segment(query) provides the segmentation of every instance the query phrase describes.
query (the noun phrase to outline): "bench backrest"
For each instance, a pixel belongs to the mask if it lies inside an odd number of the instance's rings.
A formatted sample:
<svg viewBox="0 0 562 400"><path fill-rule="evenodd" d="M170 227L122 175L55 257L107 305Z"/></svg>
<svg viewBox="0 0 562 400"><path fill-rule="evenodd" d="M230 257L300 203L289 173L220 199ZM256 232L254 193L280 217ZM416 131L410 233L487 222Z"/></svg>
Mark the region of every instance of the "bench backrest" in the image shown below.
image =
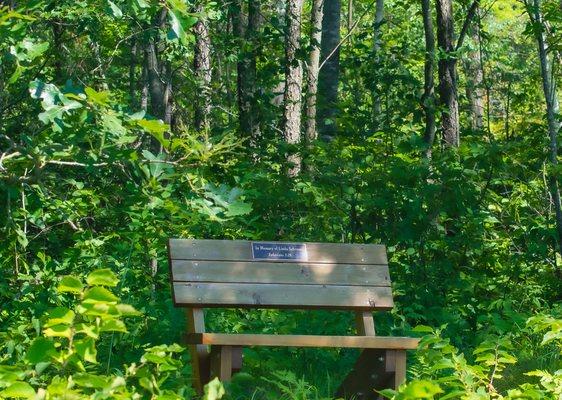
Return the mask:
<svg viewBox="0 0 562 400"><path fill-rule="evenodd" d="M197 307L284 308L314 308L345 309L365 311L374 310L388 310L394 307L386 251L384 245L311 243L255 242L236 240L212 240L170 239L168 246L174 302L176 306Z"/></svg>

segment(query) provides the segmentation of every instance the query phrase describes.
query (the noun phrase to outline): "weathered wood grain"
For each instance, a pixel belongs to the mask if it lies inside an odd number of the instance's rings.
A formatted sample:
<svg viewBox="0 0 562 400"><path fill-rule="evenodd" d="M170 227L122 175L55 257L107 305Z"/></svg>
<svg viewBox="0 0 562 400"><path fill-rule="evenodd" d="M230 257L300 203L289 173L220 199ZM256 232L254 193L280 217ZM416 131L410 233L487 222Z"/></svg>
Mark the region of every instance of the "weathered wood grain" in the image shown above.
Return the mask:
<svg viewBox="0 0 562 400"><path fill-rule="evenodd" d="M201 260L246 261L253 261L251 242L238 240L207 240L185 239L169 239L169 251L170 259ZM384 265L388 263L384 245L364 244L320 243L306 243L308 256L308 261L314 263L343 264L375 264ZM291 262L291 260L278 260L282 262ZM270 242L274 244L283 242ZM300 262L296 260L292 262Z"/></svg>
<svg viewBox="0 0 562 400"><path fill-rule="evenodd" d="M211 283L182 283L174 282L174 300L176 306L211 307L269 308L296 308L311 309L318 308L368 310L390 310L393 306L391 287L368 287L324 285L298 285Z"/></svg>
<svg viewBox="0 0 562 400"><path fill-rule="evenodd" d="M215 345L236 346L271 346L294 347L325 347L358 348L384 349L399 350L416 349L420 339L405 337L361 336L336 336L314 335L274 335L252 334L231 334L209 333L200 333L198 334L188 334L186 338L188 343L197 344Z"/></svg>
<svg viewBox="0 0 562 400"><path fill-rule="evenodd" d="M373 286L391 286L388 265L321 264L315 263L290 263L268 262L261 261L257 262L210 261L192 260L176 260L172 259L172 281L195 282L251 283L302 284Z"/></svg>

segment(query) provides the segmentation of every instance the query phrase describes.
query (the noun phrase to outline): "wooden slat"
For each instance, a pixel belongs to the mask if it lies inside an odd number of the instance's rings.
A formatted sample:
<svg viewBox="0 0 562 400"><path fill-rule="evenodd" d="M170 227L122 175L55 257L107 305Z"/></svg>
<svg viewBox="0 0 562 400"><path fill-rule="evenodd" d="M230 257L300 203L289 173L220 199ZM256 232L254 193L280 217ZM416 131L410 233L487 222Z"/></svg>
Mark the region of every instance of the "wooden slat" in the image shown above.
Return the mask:
<svg viewBox="0 0 562 400"><path fill-rule="evenodd" d="M261 284L204 283L180 283L174 282L174 301L177 306L210 307L274 308L321 308L367 310L388 310L393 308L393 299L390 287L372 287L321 285L295 285Z"/></svg>
<svg viewBox="0 0 562 400"><path fill-rule="evenodd" d="M388 265L321 264L306 263L248 262L182 260L172 260L172 281L241 283L311 284L373 286L391 286Z"/></svg>
<svg viewBox="0 0 562 400"><path fill-rule="evenodd" d="M200 334L188 334L187 339L188 343L214 345L241 346L273 346L296 347L328 347L351 348L369 348L399 350L416 349L420 339L405 337L361 336L335 336L313 335L273 335L251 334L231 334L209 333L202 333Z"/></svg>
<svg viewBox="0 0 562 400"><path fill-rule="evenodd" d="M245 261L253 261L251 246L251 242L238 240L206 240L184 239L169 239L169 254L171 259L202 260ZM381 245L367 244L316 243L306 243L308 256L308 262L336 264L342 263L347 264L378 264L383 265L388 263L386 255L385 246ZM290 262L290 260L279 260L283 262ZM274 244L283 242L270 242Z"/></svg>

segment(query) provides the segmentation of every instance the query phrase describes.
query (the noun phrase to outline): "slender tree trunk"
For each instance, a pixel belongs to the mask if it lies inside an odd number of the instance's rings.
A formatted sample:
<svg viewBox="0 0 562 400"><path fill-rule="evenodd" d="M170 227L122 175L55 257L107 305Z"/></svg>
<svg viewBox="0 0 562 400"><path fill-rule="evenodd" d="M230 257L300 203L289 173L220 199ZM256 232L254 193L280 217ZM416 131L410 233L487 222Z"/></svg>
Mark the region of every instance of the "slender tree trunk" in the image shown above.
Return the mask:
<svg viewBox="0 0 562 400"><path fill-rule="evenodd" d="M197 130L208 130L210 126L211 98L211 81L212 77L211 62L211 42L207 25L208 21L200 17L194 27L195 40L194 63L194 71L198 87L195 111L195 126ZM201 16L204 10L203 2L198 0L193 11Z"/></svg>
<svg viewBox="0 0 562 400"><path fill-rule="evenodd" d="M381 34L384 17L384 0L376 0L376 4L375 17L373 29L374 39L373 47L375 58L375 64L377 69L381 68L380 63L381 59L380 55L382 43L381 40ZM382 114L381 105L381 91L378 79L375 79L373 93L372 92L373 110L372 109L374 129L379 129L381 124L381 118ZM375 73L375 78L379 75Z"/></svg>
<svg viewBox="0 0 562 400"><path fill-rule="evenodd" d="M483 127L484 107L484 101L483 72L481 68L482 64L480 58L480 54L478 42L479 40L478 25L477 23L471 33L473 41L477 46L475 49L468 52L467 57L463 58L464 69L467 78L466 93L470 108L470 114L471 126L473 131L481 131Z"/></svg>
<svg viewBox="0 0 562 400"><path fill-rule="evenodd" d="M301 62L298 58L298 52L300 48L300 35L301 15L303 0L287 0L286 17L285 52L286 58L285 63L285 80L286 82L284 94L283 132L285 140L290 144L298 144L301 139L300 127L301 117L302 70ZM289 175L294 176L299 173L301 165L301 156L295 152L288 156L288 160L292 165L289 170Z"/></svg>
<svg viewBox="0 0 562 400"><path fill-rule="evenodd" d="M318 84L318 80L320 56L320 51L322 31L322 21L324 0L313 0L311 15L311 47L307 72L307 82L306 115L306 136L308 143L317 139L316 120L316 107Z"/></svg>
<svg viewBox="0 0 562 400"><path fill-rule="evenodd" d="M248 0L248 27L246 33L246 39L250 45L250 50L248 55L247 68L246 91L249 98L249 117L250 131L253 145L255 146L257 141L261 134L260 123L260 109L258 101L256 84L257 74L257 54L259 31L262 21L260 6L262 0Z"/></svg>
<svg viewBox="0 0 562 400"><path fill-rule="evenodd" d="M430 0L422 0L422 11L425 40L424 84L424 92L421 99L421 102L425 117L424 141L426 145L425 157L430 158L432 153L432 147L434 142L436 126L435 109L434 79L435 59L435 37L430 5Z"/></svg>
<svg viewBox="0 0 562 400"><path fill-rule="evenodd" d="M340 67L339 66L339 46L340 36L341 0L331 0L325 1L324 8L324 13L322 22L321 53L321 59L326 61L319 73L318 94L318 109L317 116L318 130L322 138L326 140L330 140L336 135L337 129L336 119L337 115L337 105Z"/></svg>
<svg viewBox="0 0 562 400"><path fill-rule="evenodd" d="M526 2L528 12L532 22L535 26L535 32L538 48L543 90L545 98L547 115L548 131L550 141L549 146L549 159L554 171L558 163L558 134L561 127L561 122L559 118L559 105L557 94L556 82L548 56L548 48L544 32L544 22L541 13L541 0L533 0L532 6ZM555 172L549 175L549 188L555 212L556 220L558 252L562 255L562 210L560 189ZM557 273L562 275L562 269L559 265Z"/></svg>
<svg viewBox="0 0 562 400"><path fill-rule="evenodd" d="M134 37L131 41L131 47L129 65L129 106L131 110L135 110L137 106L137 95L138 83L136 74L136 70L138 62L137 57L137 43Z"/></svg>
<svg viewBox="0 0 562 400"><path fill-rule="evenodd" d="M150 97L150 111L152 115L163 120L165 119L166 109L166 87L165 76L163 72L163 65L161 65L159 43L157 33L154 37L149 39L145 49L146 55L146 63L148 86ZM154 19L153 26L158 31L165 23L167 12L166 8L162 8Z"/></svg>
<svg viewBox="0 0 562 400"><path fill-rule="evenodd" d="M142 69L141 74L141 85L140 107L145 113L148 109L149 87L148 86L148 72L147 68L146 53L144 57Z"/></svg>
<svg viewBox="0 0 562 400"><path fill-rule="evenodd" d="M460 136L457 85L456 59L453 53L455 51L454 40L454 25L452 0L436 0L437 22L437 37L441 55L438 64L440 104L443 108L441 119L441 125L444 142L446 146L453 147L458 147L460 143Z"/></svg>
<svg viewBox="0 0 562 400"><path fill-rule="evenodd" d="M54 59L54 82L57 84L62 85L66 79L63 62L64 58L64 50L62 45L64 41L63 35L64 31L63 25L60 20L56 19L52 22L53 46L57 56Z"/></svg>
<svg viewBox="0 0 562 400"><path fill-rule="evenodd" d="M148 86L150 97L150 111L152 115L163 120L165 112L164 96L165 92L165 86L161 74L157 50L157 45L151 40L146 47L146 55Z"/></svg>
<svg viewBox="0 0 562 400"><path fill-rule="evenodd" d="M260 134L259 121L257 114L257 100L255 96L256 64L256 47L257 33L261 20L260 15L260 2L256 0L248 0L248 15L244 11L244 4L242 0L235 0L233 6L232 20L234 33L238 40L240 52L237 67L237 94L239 114L239 120L240 130L243 135L251 138L251 142L254 143ZM247 50L248 46L252 49Z"/></svg>

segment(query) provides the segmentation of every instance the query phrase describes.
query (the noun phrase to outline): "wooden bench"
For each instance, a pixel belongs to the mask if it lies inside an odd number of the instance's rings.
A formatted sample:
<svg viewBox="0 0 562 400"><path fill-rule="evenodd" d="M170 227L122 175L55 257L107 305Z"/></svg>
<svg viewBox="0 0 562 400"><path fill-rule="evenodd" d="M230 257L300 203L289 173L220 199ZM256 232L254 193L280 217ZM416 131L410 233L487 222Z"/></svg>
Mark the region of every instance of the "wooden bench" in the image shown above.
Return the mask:
<svg viewBox="0 0 562 400"><path fill-rule="evenodd" d="M376 336L372 311L392 310L393 300L385 246L379 245L267 242L254 242L234 240L200 240L170 239L168 246L174 305L186 308L188 331L186 338L191 353L195 388L200 392L204 384L214 377L227 381L242 365L242 346L336 347L364 349L355 367L344 381L338 392L338 396L370 399L378 398L372 389L396 387L406 379L406 350L417 348L418 340L414 338ZM235 334L206 332L203 309L210 307L237 308L272 308L349 310L355 312L357 336Z"/></svg>

